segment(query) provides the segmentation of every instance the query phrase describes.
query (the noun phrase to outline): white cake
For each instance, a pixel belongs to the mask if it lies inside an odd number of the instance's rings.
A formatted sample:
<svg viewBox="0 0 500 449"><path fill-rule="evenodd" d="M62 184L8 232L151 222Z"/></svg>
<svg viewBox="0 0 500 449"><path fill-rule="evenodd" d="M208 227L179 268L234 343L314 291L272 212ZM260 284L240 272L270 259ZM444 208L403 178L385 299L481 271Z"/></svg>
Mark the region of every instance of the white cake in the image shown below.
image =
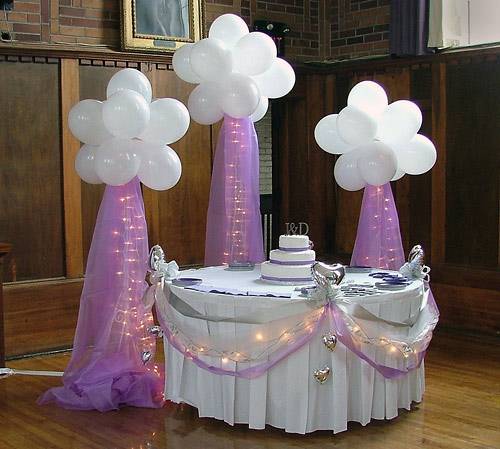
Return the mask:
<svg viewBox="0 0 500 449"><path fill-rule="evenodd" d="M261 264L261 275L263 280L275 282L282 282L288 284L303 284L312 281L311 272L311 266L315 261L315 251L311 249L311 243L308 236L298 235L282 235L279 239L279 249L270 251L270 260Z"/></svg>

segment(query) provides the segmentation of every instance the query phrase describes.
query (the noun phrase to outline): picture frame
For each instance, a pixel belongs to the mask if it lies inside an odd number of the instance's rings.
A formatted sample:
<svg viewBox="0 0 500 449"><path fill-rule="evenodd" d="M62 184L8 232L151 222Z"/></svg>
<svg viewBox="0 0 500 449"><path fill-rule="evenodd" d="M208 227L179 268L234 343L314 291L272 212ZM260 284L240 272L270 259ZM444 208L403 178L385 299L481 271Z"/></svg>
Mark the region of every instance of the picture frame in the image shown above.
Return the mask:
<svg viewBox="0 0 500 449"><path fill-rule="evenodd" d="M134 51L159 52L172 53L186 43L193 43L203 38L203 0L121 0L121 41L123 50Z"/></svg>

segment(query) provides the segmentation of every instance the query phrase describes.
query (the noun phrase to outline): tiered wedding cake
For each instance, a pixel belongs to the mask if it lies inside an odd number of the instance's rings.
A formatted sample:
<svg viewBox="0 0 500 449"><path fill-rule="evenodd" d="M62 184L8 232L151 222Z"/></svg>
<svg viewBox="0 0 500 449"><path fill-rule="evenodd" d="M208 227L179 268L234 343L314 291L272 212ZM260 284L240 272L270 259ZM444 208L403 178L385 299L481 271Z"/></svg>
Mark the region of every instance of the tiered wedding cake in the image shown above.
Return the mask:
<svg viewBox="0 0 500 449"><path fill-rule="evenodd" d="M315 251L311 249L311 243L307 235L281 235L279 239L279 249L270 251L270 260L261 264L261 275L263 280L291 284L303 284L311 281L311 266L315 261Z"/></svg>

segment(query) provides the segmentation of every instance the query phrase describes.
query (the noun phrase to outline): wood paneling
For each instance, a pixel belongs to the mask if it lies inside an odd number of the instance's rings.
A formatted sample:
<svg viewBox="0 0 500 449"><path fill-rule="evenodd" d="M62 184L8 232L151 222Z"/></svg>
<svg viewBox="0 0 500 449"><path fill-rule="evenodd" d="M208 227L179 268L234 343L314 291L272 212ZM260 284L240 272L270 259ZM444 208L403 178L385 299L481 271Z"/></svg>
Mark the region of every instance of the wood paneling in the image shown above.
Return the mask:
<svg viewBox="0 0 500 449"><path fill-rule="evenodd" d="M78 61L73 59L62 59L60 64L61 70L60 78L62 95L61 102L62 146L64 150L62 155L63 163L63 181L65 224L66 275L69 279L83 276L82 218L81 197L81 181L75 169L75 159L80 147L80 143L72 134L68 125L68 115L71 109L80 99Z"/></svg>
<svg viewBox="0 0 500 449"><path fill-rule="evenodd" d="M314 139L314 129L317 122L332 109L333 99L333 76L312 75L307 77L300 78L290 96L273 103L273 224L275 236L286 233L286 223L297 223L303 222L309 224L309 236L314 243L316 252L320 254L326 254L334 236L329 231L334 225L334 216L333 173L332 168L333 156L319 150Z"/></svg>
<svg viewBox="0 0 500 449"><path fill-rule="evenodd" d="M5 342L7 356L11 356L54 349L71 347L76 326L78 307L82 286L82 280L62 280L53 281L26 283L18 283L4 286Z"/></svg>
<svg viewBox="0 0 500 449"><path fill-rule="evenodd" d="M82 236L84 265L86 264L92 238L97 215L105 187L103 184L99 185L93 185L81 181ZM89 99L96 99L102 101L106 99L106 88L109 80L119 69L114 66L111 67L88 64L90 65L79 65L79 88L80 100Z"/></svg>
<svg viewBox="0 0 500 449"><path fill-rule="evenodd" d="M0 218L0 240L13 243L13 251L9 262L4 269L4 281L60 277L65 275L63 234L61 159L59 93L59 64L35 63L30 61L24 62L0 61L0 109L2 113L2 124L0 128ZM13 57L11 61L21 61Z"/></svg>
<svg viewBox="0 0 500 449"><path fill-rule="evenodd" d="M447 68L447 103L446 126L451 132L447 133L446 152L446 226L445 261L452 264L490 268L497 268L499 264L499 214L500 160L499 128L500 118L500 63L496 61L455 65Z"/></svg>
<svg viewBox="0 0 500 449"><path fill-rule="evenodd" d="M211 144L210 127L200 125L192 121L188 133L179 141L171 145L181 159L183 172L179 183L170 190L162 192L150 191L144 185L146 213L149 221L150 244L160 243L165 250L169 260L174 259L181 265L203 264L204 251L206 216L210 186L212 156L211 151ZM150 71L144 71L151 81L155 96L176 98L186 104L189 95L194 86L178 79L173 71L159 69L152 67Z"/></svg>

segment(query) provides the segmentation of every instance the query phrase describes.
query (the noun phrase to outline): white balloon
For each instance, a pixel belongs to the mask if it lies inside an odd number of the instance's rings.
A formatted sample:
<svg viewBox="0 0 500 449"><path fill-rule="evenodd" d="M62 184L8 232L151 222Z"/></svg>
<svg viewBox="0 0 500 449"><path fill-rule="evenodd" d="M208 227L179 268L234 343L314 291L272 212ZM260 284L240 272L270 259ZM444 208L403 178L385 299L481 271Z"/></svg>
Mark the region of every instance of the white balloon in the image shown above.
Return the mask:
<svg viewBox="0 0 500 449"><path fill-rule="evenodd" d="M361 145L370 142L375 138L377 130L377 123L373 116L354 106L348 106L341 110L337 118L337 130L340 137L349 144L354 145Z"/></svg>
<svg viewBox="0 0 500 449"><path fill-rule="evenodd" d="M203 125L209 125L217 122L223 118L223 112L219 104L219 92L221 87L215 83L209 82L205 82L196 87L191 93L188 100L188 109L193 120Z"/></svg>
<svg viewBox="0 0 500 449"><path fill-rule="evenodd" d="M221 40L229 48L233 47L241 38L249 33L248 27L242 18L234 14L223 14L215 19L210 27L209 34L209 38L215 38Z"/></svg>
<svg viewBox="0 0 500 449"><path fill-rule="evenodd" d="M433 167L437 158L437 153L434 144L426 137L418 133L411 141L396 148L396 153L400 169L411 175L419 175L425 173Z"/></svg>
<svg viewBox="0 0 500 449"><path fill-rule="evenodd" d="M140 142L136 140L115 138L102 144L96 152L95 161L95 165L97 174L104 183L115 186L126 184L136 176L140 165L140 158L138 154L140 150Z"/></svg>
<svg viewBox="0 0 500 449"><path fill-rule="evenodd" d="M144 141L167 144L177 141L186 133L189 127L190 119L189 113L184 104L177 100L172 98L163 98L154 101L150 105L150 110L151 114L149 123L147 127L140 137Z"/></svg>
<svg viewBox="0 0 500 449"><path fill-rule="evenodd" d="M266 34L259 32L251 32L240 39L232 50L232 54L234 63L234 69L239 72L248 75L258 75L268 70L277 58L277 49L273 40Z"/></svg>
<svg viewBox="0 0 500 449"><path fill-rule="evenodd" d="M237 73L233 73L224 79L222 90L220 94L220 104L224 113L234 118L250 117L256 110L259 104L260 99L259 90L255 82L248 76Z"/></svg>
<svg viewBox="0 0 500 449"><path fill-rule="evenodd" d="M393 150L388 146L381 142L375 141L359 148L360 155L358 162L359 173L366 183L375 186L383 185L390 181L395 176L398 165L397 164L397 160Z"/></svg>
<svg viewBox="0 0 500 449"><path fill-rule="evenodd" d="M342 188L349 191L354 191L359 190L365 186L365 182L359 173L358 164L359 152L355 150L341 155L336 162L334 169L334 176L338 185Z"/></svg>
<svg viewBox="0 0 500 449"><path fill-rule="evenodd" d="M325 151L332 154L342 154L352 150L354 146L344 141L339 135L337 129L337 120L338 114L331 114L322 118L315 127L314 134L317 144Z"/></svg>
<svg viewBox="0 0 500 449"><path fill-rule="evenodd" d="M107 130L104 125L102 117L103 103L96 100L87 99L79 102L70 111L68 117L68 125L73 135L82 142L92 145L98 145L107 140L113 137Z"/></svg>
<svg viewBox="0 0 500 449"><path fill-rule="evenodd" d="M378 123L377 138L382 141L390 145L397 144L401 144L410 141L416 135L422 124L422 114L418 106L413 102L406 100L400 100L390 104L380 117Z"/></svg>
<svg viewBox="0 0 500 449"><path fill-rule="evenodd" d="M256 110L255 111L250 117L252 121L252 122L256 122L260 120L266 115L269 105L269 101L267 97L261 97L258 105Z"/></svg>
<svg viewBox="0 0 500 449"><path fill-rule="evenodd" d="M181 162L178 156L174 150L167 146L151 146L144 149L141 155L141 162L138 174L140 181L148 187L155 190L166 190L176 185L181 176L182 170Z"/></svg>
<svg viewBox="0 0 500 449"><path fill-rule="evenodd" d="M130 68L125 68L116 73L110 80L108 84L106 93L108 99L117 92L125 90L132 90L141 94L148 103L151 102L152 96L152 87L147 77L143 73L138 70Z"/></svg>
<svg viewBox="0 0 500 449"><path fill-rule="evenodd" d="M139 136L146 128L150 119L150 107L142 95L133 90L125 89L114 93L103 105L103 118L104 124L110 133L117 137L124 138L131 138Z"/></svg>
<svg viewBox="0 0 500 449"><path fill-rule="evenodd" d="M391 180L392 181L396 181L402 178L405 174L405 172L398 167L394 176ZM395 152L396 156L396 160L397 159L397 155Z"/></svg>
<svg viewBox="0 0 500 449"><path fill-rule="evenodd" d="M197 84L202 81L201 77L195 74L191 66L190 59L191 52L194 44L190 43L186 43L178 49L174 53L172 61L173 68L178 77L189 83Z"/></svg>
<svg viewBox="0 0 500 449"><path fill-rule="evenodd" d="M347 102L348 106L354 106L364 111L376 116L382 114L388 105L388 100L387 95L382 86L372 81L362 81L354 86L349 93Z"/></svg>
<svg viewBox="0 0 500 449"><path fill-rule="evenodd" d="M102 182L96 172L95 165L95 156L97 148L99 147L91 145L85 144L87 145L82 146L77 154L75 161L75 167L76 171L82 180L90 184L101 184Z"/></svg>
<svg viewBox="0 0 500 449"><path fill-rule="evenodd" d="M295 72L288 62L280 58L276 58L270 68L263 73L255 76L253 78L259 88L261 96L265 96L269 98L279 98L289 93L292 89L296 81Z"/></svg>
<svg viewBox="0 0 500 449"><path fill-rule="evenodd" d="M207 81L218 81L232 71L232 59L231 52L225 46L223 42L218 39L212 38L206 38L199 41L192 47L191 51L190 60L191 66L195 74Z"/></svg>

